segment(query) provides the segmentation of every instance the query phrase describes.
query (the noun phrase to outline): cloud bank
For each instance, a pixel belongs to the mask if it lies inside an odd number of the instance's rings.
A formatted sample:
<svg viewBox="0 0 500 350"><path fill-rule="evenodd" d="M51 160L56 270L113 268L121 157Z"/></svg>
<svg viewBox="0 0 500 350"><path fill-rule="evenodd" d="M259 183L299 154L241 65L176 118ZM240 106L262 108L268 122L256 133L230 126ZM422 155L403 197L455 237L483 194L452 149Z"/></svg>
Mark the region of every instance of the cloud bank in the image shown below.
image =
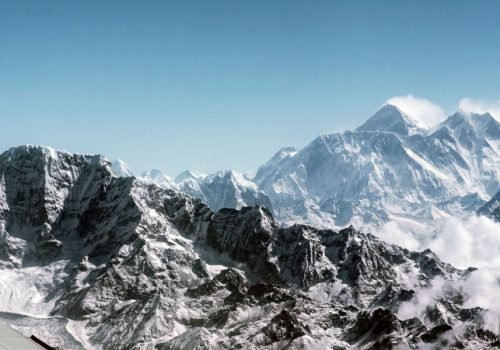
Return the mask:
<svg viewBox="0 0 500 350"><path fill-rule="evenodd" d="M429 248L442 260L460 268L474 267L478 268L459 286L467 296L464 304L464 308L480 307L488 310L484 316L485 327L496 333L500 332L500 300L498 296L500 292L500 224L487 217L473 215L463 219L451 217L438 219L432 224L435 230L422 240L418 240L410 234L406 233L394 222L386 224L379 233L380 237L384 240L414 250L421 250ZM434 298L445 293L447 286L443 279L435 279L426 289L420 290L415 300L401 305L398 315L402 318L418 317L422 318L426 308Z"/></svg>
<svg viewBox="0 0 500 350"><path fill-rule="evenodd" d="M397 107L405 113L412 117L423 126L427 127L436 125L445 119L446 115L443 109L429 100L413 96L411 93L405 96L397 96L389 98L385 103L391 104Z"/></svg>

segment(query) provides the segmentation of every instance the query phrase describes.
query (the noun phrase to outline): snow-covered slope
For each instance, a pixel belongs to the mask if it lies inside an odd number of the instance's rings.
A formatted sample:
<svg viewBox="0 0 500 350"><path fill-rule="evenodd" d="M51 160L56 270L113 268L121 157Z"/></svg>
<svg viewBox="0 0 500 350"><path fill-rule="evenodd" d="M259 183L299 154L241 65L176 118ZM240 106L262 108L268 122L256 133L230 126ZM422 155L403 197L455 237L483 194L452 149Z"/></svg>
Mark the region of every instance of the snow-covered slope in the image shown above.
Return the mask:
<svg viewBox="0 0 500 350"><path fill-rule="evenodd" d="M299 151L280 151L258 171L254 181L270 198L278 220L287 224L302 222L325 227L345 226L352 223L357 227L378 227L389 221L410 222L426 222L434 218L457 213L463 210L475 211L490 198L500 187L500 124L490 115L467 114L458 112L439 125L429 130L420 129L411 118L392 106L386 105L357 130L321 136Z"/></svg>
<svg viewBox="0 0 500 350"><path fill-rule="evenodd" d="M231 170L227 171L221 171L213 174L202 176L194 176L191 172L189 177L185 171L176 178L177 190L203 200L212 210L218 210L222 208L234 208L238 209L246 206L261 205L266 207L272 210L272 205L268 197L259 189L257 185L243 175Z"/></svg>
<svg viewBox="0 0 500 350"><path fill-rule="evenodd" d="M200 199L213 210L218 210L222 208L234 208L238 209L245 206L262 205L272 210L272 205L270 200L258 187L258 186L245 176L233 170L221 171L208 175L196 175L188 170L183 172L173 179L166 176L159 170L146 171L139 179L149 183L153 183L163 188L175 190Z"/></svg>
<svg viewBox="0 0 500 350"><path fill-rule="evenodd" d="M259 206L213 212L199 200L132 177L120 178L114 176L110 163L102 157L69 154L42 147L21 146L0 154L0 302L0 318L27 334L36 332L49 338L52 344L74 349L279 349L345 349L354 348L375 349L398 345L404 348L419 348L430 344L485 349L500 343L497 334L485 329L485 309L465 307L468 296L461 291L460 284L474 274L473 270L459 270L442 262L430 251L413 252L388 244L350 228L338 232L299 225L281 229L268 210ZM420 295L424 299L436 281L440 281L440 289L415 318L410 310L416 311Z"/></svg>

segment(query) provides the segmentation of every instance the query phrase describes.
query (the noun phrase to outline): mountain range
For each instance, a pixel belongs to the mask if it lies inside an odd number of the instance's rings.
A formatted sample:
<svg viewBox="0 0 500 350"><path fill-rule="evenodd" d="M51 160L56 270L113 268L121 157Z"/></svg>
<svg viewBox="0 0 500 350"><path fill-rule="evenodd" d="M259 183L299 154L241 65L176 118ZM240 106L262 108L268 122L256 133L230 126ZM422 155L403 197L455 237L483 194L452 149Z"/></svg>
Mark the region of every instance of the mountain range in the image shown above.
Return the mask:
<svg viewBox="0 0 500 350"><path fill-rule="evenodd" d="M225 171L206 176L197 176L186 170L173 181L159 172L155 177L148 172L141 177L145 180L199 198L215 211L221 208L240 208L246 205L263 205L271 209L280 224L286 226L301 223L324 228L340 228L352 225L363 230L376 232L388 222L397 223L401 228L418 236L424 235L432 228L427 224L438 217L459 216L479 210L500 188L500 123L488 113L480 114L457 112L438 125L427 129L394 105L386 104L356 130L320 136L302 149L287 147L281 149L268 161L261 166L253 178L246 177L233 171ZM122 169L114 167L116 175L122 176Z"/></svg>
<svg viewBox="0 0 500 350"><path fill-rule="evenodd" d="M73 154L38 146L19 146L0 154L0 319L26 334L35 334L50 344L68 349L331 349L441 348L446 347L485 349L500 346L500 338L491 329L488 310L469 305L470 297L465 285L476 273L475 268L459 269L443 262L429 250L414 252L382 241L373 235L361 233L352 227L334 231L302 224L284 227L275 220L270 210L258 205L238 209L224 208L215 212L199 199L134 177L117 177L110 162L103 157ZM283 169L298 168L284 165L303 163L306 169L314 169L313 164L304 161L312 154L307 148L296 153L285 149L282 159L266 164ZM386 131L362 131L376 139L391 140L395 155L400 155L400 145ZM233 182L234 173L226 172L215 178L207 177L208 182ZM189 180L191 176L181 176L175 184ZM282 178L278 172L268 186Z"/></svg>

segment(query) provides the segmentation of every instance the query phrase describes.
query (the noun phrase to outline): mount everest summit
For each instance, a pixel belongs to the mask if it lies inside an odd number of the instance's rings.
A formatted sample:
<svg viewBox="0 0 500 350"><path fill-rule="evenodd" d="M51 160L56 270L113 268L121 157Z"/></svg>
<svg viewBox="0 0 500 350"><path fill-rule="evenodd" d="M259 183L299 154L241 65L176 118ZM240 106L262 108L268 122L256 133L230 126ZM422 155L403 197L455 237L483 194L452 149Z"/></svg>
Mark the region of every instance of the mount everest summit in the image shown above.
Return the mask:
<svg viewBox="0 0 500 350"><path fill-rule="evenodd" d="M363 349L401 348L408 349L447 347L485 349L500 346L500 338L491 321L496 315L474 304L469 288L477 273L475 268L459 269L443 262L429 250L414 252L383 242L373 235L360 233L351 227L336 231L299 224L286 228L276 222L270 210L260 205L238 209L223 208L215 213L199 199L134 177L117 177L105 157L73 154L36 146L19 146L0 154L0 319L26 335L35 334L50 344L68 349ZM288 153L277 164L296 156Z"/></svg>

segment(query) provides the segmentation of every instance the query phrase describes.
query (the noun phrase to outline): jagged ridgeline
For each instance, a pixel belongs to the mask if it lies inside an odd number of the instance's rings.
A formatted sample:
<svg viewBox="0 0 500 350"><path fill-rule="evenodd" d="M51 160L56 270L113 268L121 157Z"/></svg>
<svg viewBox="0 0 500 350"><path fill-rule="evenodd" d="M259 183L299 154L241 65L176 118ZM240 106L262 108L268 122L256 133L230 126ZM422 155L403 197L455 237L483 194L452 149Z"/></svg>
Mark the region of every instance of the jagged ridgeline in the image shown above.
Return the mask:
<svg viewBox="0 0 500 350"><path fill-rule="evenodd" d="M283 148L257 170L255 176L239 174L234 171L222 171L209 175L196 175L186 170L173 180L156 169L143 174L140 179L199 198L213 210L259 205L267 207L280 224L287 225L302 223L323 228L342 228L350 225L379 233L388 222L418 239L433 230L436 220L445 217L460 217L476 212L490 200L500 188L500 123L491 114L477 114L458 111L439 124L432 127L419 126L418 122L395 106L386 104L356 130L319 136L300 150L290 147ZM131 176L131 172L123 162L115 161L112 168L117 176ZM487 214L498 205L498 201L481 213Z"/></svg>
<svg viewBox="0 0 500 350"><path fill-rule="evenodd" d="M463 294L454 285L467 277L471 270L459 270L442 262L430 251L412 252L349 228L336 232L303 225L281 228L266 208L260 206L212 211L199 200L131 177L119 178L114 176L109 162L102 157L70 154L43 147L21 146L0 154L0 318L26 334L36 334L49 343L68 349L355 349L442 347L490 348L499 344L497 336L483 327L484 310L463 308ZM431 300L419 318L402 318L399 312L401 305L410 303L437 278L447 282L444 296Z"/></svg>

